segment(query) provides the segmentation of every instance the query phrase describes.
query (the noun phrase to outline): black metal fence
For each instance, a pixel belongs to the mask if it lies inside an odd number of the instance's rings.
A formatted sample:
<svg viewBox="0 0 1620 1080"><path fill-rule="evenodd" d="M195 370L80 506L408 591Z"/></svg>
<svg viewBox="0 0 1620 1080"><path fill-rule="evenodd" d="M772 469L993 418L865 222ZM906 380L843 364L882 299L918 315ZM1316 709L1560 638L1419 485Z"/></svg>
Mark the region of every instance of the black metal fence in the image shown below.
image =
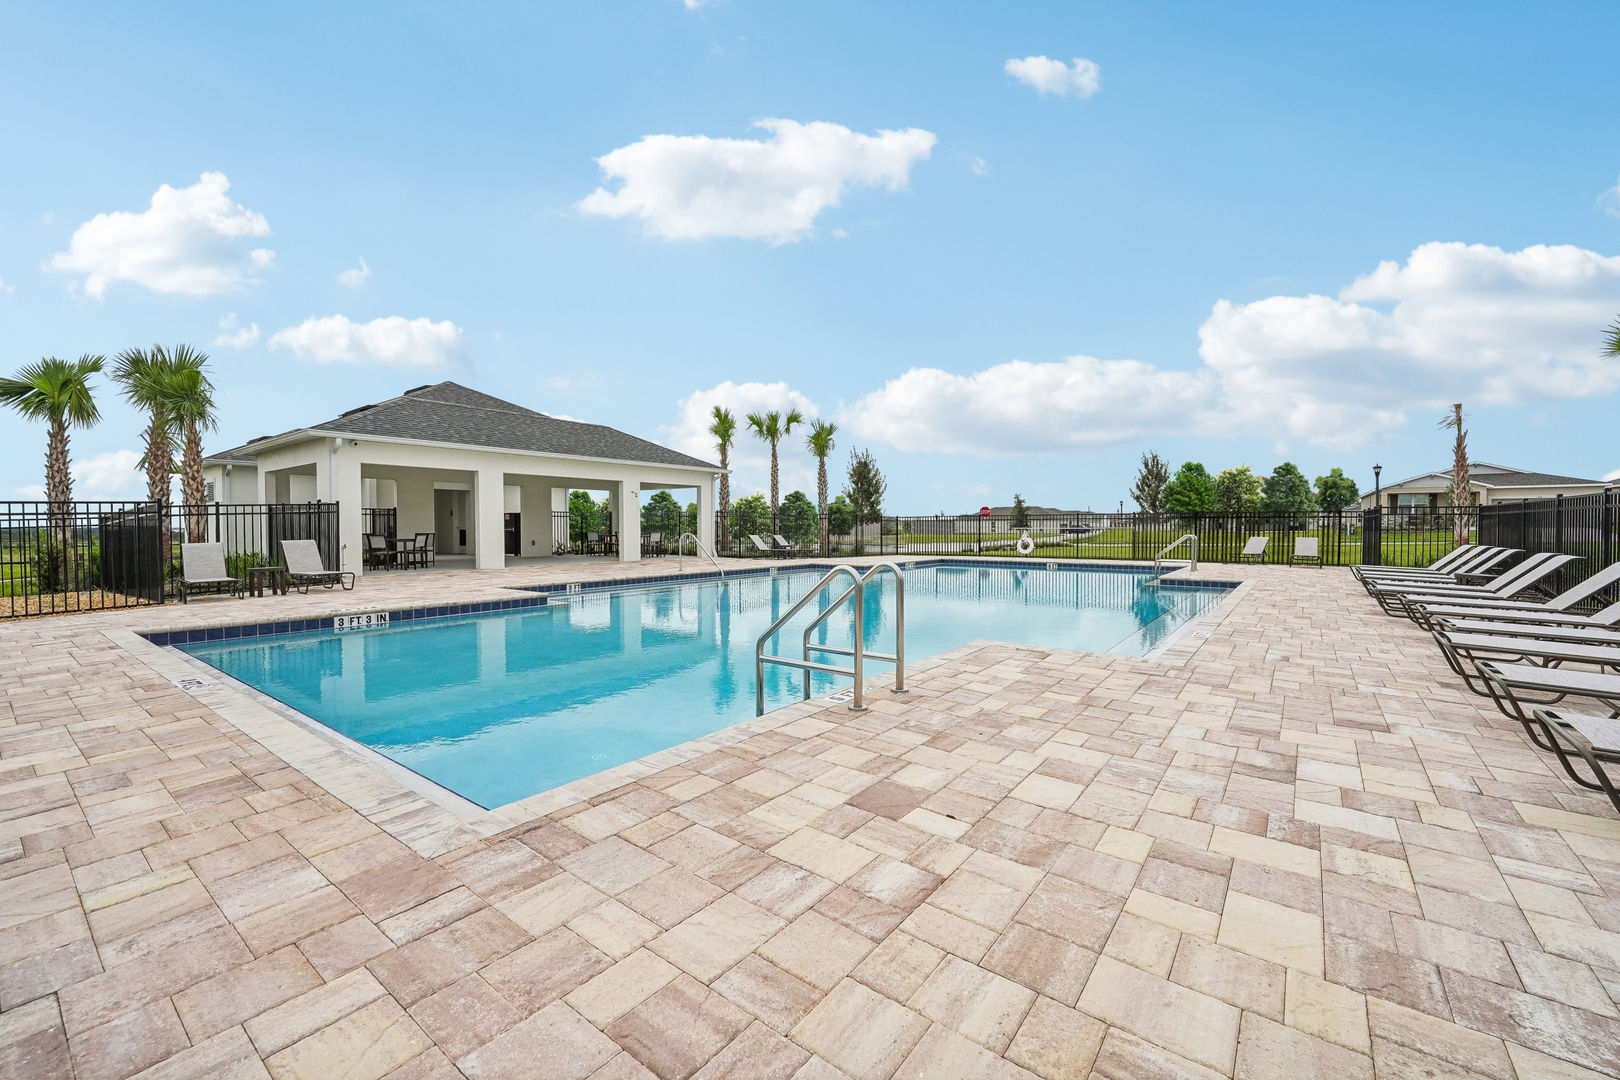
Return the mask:
<svg viewBox="0 0 1620 1080"><path fill-rule="evenodd" d="M362 535L381 536L389 540L397 538L397 508L374 508L368 507L362 509Z"/></svg>
<svg viewBox="0 0 1620 1080"><path fill-rule="evenodd" d="M1565 570L1557 585L1564 586L1620 561L1620 487L1589 495L1494 503L1479 509L1478 539L1481 544L1519 548L1532 552L1555 552L1577 556L1581 561Z"/></svg>
<svg viewBox="0 0 1620 1080"><path fill-rule="evenodd" d="M618 535L614 529L612 512L598 509L588 512L577 510L551 511L552 522L553 554L609 555L617 552Z"/></svg>
<svg viewBox="0 0 1620 1080"><path fill-rule="evenodd" d="M162 601L161 515L157 504L138 502L75 502L63 504L0 501L0 618L144 606Z"/></svg>
<svg viewBox="0 0 1620 1080"><path fill-rule="evenodd" d="M181 569L181 541L219 543L224 546L228 574L241 578L252 567L286 564L280 541L315 539L325 566L334 570L340 566L339 518L337 502L276 504L206 504L198 506L176 505L169 507L167 576L173 581Z"/></svg>

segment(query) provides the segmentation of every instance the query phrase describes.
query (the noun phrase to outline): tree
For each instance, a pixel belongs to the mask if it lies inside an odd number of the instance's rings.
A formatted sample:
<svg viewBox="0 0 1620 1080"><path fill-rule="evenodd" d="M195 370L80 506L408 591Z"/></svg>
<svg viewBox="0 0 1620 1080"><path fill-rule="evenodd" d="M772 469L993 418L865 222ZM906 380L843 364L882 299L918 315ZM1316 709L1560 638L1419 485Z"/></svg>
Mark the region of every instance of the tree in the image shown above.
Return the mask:
<svg viewBox="0 0 1620 1080"><path fill-rule="evenodd" d="M666 542L671 541L681 533L683 521L681 507L672 494L666 490L658 490L647 500L641 511L641 528L643 533L660 533Z"/></svg>
<svg viewBox="0 0 1620 1080"><path fill-rule="evenodd" d="M1165 510L1183 517L1207 513L1215 509L1216 499L1214 483L1203 464L1195 462L1186 462L1178 470L1174 478L1166 483L1161 494Z"/></svg>
<svg viewBox="0 0 1620 1080"><path fill-rule="evenodd" d="M798 544L805 544L817 539L819 532L819 519L816 508L804 492L796 490L785 497L779 511L780 529L785 539Z"/></svg>
<svg viewBox="0 0 1620 1080"><path fill-rule="evenodd" d="M1010 516L1010 527L1015 530L1025 529L1029 527L1029 516L1027 506L1021 493L1015 493Z"/></svg>
<svg viewBox="0 0 1620 1080"><path fill-rule="evenodd" d="M1451 499L1453 507L1454 542L1459 545L1467 543L1469 538L1470 474L1462 403L1456 403L1440 421L1438 428L1455 430Z"/></svg>
<svg viewBox="0 0 1620 1080"><path fill-rule="evenodd" d="M1341 467L1333 467L1327 475L1317 477L1314 485L1317 504L1322 511L1333 512L1340 511L1356 503L1360 496L1359 488L1354 480L1344 475Z"/></svg>
<svg viewBox="0 0 1620 1080"><path fill-rule="evenodd" d="M1138 504L1141 511L1149 513L1158 513L1163 511L1163 490L1170 477L1167 463L1155 452L1143 453L1140 468L1130 494Z"/></svg>
<svg viewBox="0 0 1620 1080"><path fill-rule="evenodd" d="M774 410L748 414L746 419L754 434L769 445L771 454L770 489L770 511L774 523L779 505L779 480L778 445L804 417L795 409L783 414Z"/></svg>
<svg viewBox="0 0 1620 1080"><path fill-rule="evenodd" d="M824 517L829 535L848 536L855 529L856 515L855 511L845 495L840 494L829 504L827 513Z"/></svg>
<svg viewBox="0 0 1620 1080"><path fill-rule="evenodd" d="M21 369L14 378L0 379L0 403L11 407L28 419L47 423L45 486L52 536L46 541L44 586L59 584L70 592L76 588L75 562L71 555L72 523L72 484L69 449L69 432L72 427L89 427L101 419L90 385L90 377L102 371L105 357L86 355L71 363L51 356Z"/></svg>
<svg viewBox="0 0 1620 1080"><path fill-rule="evenodd" d="M1316 505L1309 483L1297 467L1290 462L1284 462L1275 468L1270 476L1263 481L1260 510L1272 517L1294 519L1316 511Z"/></svg>
<svg viewBox="0 0 1620 1080"><path fill-rule="evenodd" d="M719 457L720 471L718 507L721 533L719 544L721 551L729 548L730 489L729 484L729 452L735 437L736 421L731 411L719 405L714 405L712 413L712 420L708 431L716 440Z"/></svg>
<svg viewBox="0 0 1620 1080"><path fill-rule="evenodd" d="M688 532L698 535L698 505L695 500L687 504L684 512L681 531Z"/></svg>
<svg viewBox="0 0 1620 1080"><path fill-rule="evenodd" d="M164 346L154 345L150 350L127 349L116 356L111 378L121 386L123 398L147 414L143 460L147 478L147 498L165 508L169 505L172 468L172 443L175 430L174 418L170 413L173 361Z"/></svg>
<svg viewBox="0 0 1620 1080"><path fill-rule="evenodd" d="M763 494L755 493L738 500L732 504L730 512L730 526L739 538L755 535L763 536L773 531L771 527L771 509Z"/></svg>
<svg viewBox="0 0 1620 1080"><path fill-rule="evenodd" d="M597 502L588 491L574 490L569 493L568 499L570 536L574 544L580 544L589 532L601 532L603 528L601 512Z"/></svg>
<svg viewBox="0 0 1620 1080"><path fill-rule="evenodd" d="M827 554L829 549L828 508L828 482L826 460L834 448L834 438L837 428L833 422L818 420L813 422L807 438L807 446L818 461L817 489L818 493L817 504L820 522L820 548L823 555Z"/></svg>
<svg viewBox="0 0 1620 1080"><path fill-rule="evenodd" d="M207 515L201 508L206 503L202 435L216 427L212 385L205 372L208 356L183 345L177 347L170 357L170 370L162 377L174 434L182 439L181 500L187 509L187 532L191 542L203 542L207 535Z"/></svg>
<svg viewBox="0 0 1620 1080"><path fill-rule="evenodd" d="M1263 485L1262 480L1254 474L1248 465L1244 464L1223 470L1214 480L1215 508L1218 512L1235 513L1254 510L1259 507Z"/></svg>
<svg viewBox="0 0 1620 1080"><path fill-rule="evenodd" d="M1620 358L1620 318L1617 318L1616 322L1607 329L1601 356L1608 358Z"/></svg>
<svg viewBox="0 0 1620 1080"><path fill-rule="evenodd" d="M886 482L869 451L864 449L852 454L848 468L845 492L854 510L859 524L871 524L880 522L882 517L882 505L886 490Z"/></svg>

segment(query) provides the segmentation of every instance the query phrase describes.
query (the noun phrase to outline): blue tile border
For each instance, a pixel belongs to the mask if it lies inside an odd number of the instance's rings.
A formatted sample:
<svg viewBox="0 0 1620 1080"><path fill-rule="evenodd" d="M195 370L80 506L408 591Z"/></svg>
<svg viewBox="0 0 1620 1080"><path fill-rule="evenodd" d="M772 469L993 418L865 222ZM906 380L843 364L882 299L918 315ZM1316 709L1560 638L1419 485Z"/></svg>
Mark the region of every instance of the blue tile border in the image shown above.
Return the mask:
<svg viewBox="0 0 1620 1080"><path fill-rule="evenodd" d="M388 610L390 626L417 621L545 607L552 595L562 596L659 584L697 582L729 578L765 576L780 572L827 571L840 564L829 562L774 564L728 570L723 573L712 570L690 574L652 575L583 582L511 587L533 595L504 600ZM140 635L157 646L178 646L333 630L332 616L303 619L281 620L217 627L144 632ZM903 566L922 569L936 567L1047 570L1046 562L1055 562L1054 571L1093 572L1139 575L1145 572L1142 567L1056 560L927 557L906 561ZM1227 591L1236 588L1240 582L1175 579L1160 579L1160 588Z"/></svg>

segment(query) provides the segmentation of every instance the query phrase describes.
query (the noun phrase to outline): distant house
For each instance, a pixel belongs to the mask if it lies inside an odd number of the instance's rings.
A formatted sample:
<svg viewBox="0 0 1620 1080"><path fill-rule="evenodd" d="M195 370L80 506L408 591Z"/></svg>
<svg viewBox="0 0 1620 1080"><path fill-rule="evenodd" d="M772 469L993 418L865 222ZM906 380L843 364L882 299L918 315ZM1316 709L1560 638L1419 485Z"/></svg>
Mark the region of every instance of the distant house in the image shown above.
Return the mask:
<svg viewBox="0 0 1620 1080"><path fill-rule="evenodd" d="M1470 491L1473 504L1482 506L1504 501L1583 495L1601 492L1606 485L1601 481L1532 471L1482 462L1472 462L1470 466ZM1435 510L1452 505L1452 486L1451 469L1445 468L1382 486L1380 495L1384 508L1413 513ZM1362 509L1374 506L1374 487L1368 484L1360 502Z"/></svg>
<svg viewBox="0 0 1620 1080"><path fill-rule="evenodd" d="M328 420L259 439L205 458L205 477L216 503L338 502L342 569L361 570L364 536L376 518L367 511L391 510L399 536L433 533L437 554L478 568L503 567L508 557L550 556L554 550L553 520L564 521L569 489L608 492L615 529L626 530L617 555L626 562L638 559L641 491L686 489L679 501L697 503L699 541L712 550L717 466L612 428L553 417L450 382L418 387L383 402L354 409Z"/></svg>

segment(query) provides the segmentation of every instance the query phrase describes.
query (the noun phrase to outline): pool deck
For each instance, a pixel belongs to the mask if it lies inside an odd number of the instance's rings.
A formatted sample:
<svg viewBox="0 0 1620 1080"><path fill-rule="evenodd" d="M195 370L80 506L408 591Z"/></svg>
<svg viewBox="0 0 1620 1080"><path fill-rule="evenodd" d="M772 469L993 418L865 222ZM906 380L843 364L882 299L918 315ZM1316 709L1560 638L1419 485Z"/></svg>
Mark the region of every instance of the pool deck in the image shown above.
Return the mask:
<svg viewBox="0 0 1620 1080"><path fill-rule="evenodd" d="M868 713L813 702L581 791L506 808L500 821L445 804L220 681L185 690L190 660L137 639L136 631L510 598L504 586L676 572L672 558L650 562L366 576L355 590L0 623L0 1076L34 1078L686 1078L1110 1078L1575 1078L1620 1075L1620 820L1452 675L1421 630L1382 615L1344 570L1206 566L1199 576L1248 584L1162 655L1144 659L994 645L962 648L915 672L903 698L873 688Z"/></svg>

